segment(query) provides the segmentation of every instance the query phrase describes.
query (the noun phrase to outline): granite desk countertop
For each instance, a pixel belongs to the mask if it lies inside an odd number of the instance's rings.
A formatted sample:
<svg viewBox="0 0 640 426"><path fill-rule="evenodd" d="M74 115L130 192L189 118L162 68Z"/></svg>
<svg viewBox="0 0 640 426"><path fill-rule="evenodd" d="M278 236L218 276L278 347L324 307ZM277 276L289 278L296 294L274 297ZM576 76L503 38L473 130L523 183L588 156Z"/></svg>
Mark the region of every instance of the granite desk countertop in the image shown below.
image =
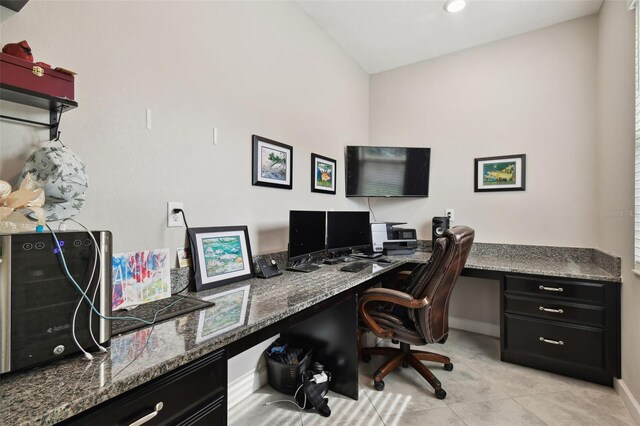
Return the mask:
<svg viewBox="0 0 640 426"><path fill-rule="evenodd" d="M226 325L218 306L197 311L136 331L112 338L109 353L94 353L94 360L90 363L80 356L71 357L48 365L10 374L0 379L0 425L48 425L61 421L145 383L159 376L319 302L406 263L427 262L431 253L417 252L413 255L390 257L396 263L379 265L375 264L357 273L347 273L339 271L340 265L322 265L320 269L311 273L300 273L285 271L283 275L266 280L257 278L198 293L188 293L191 297L206 298L231 290L245 289L244 296L246 308L244 319L232 329ZM478 242L474 247L465 267L473 269L555 276L614 282L620 282L620 259L592 249L578 249L538 250L529 246L484 245ZM204 334L202 324L205 320L220 324L226 332Z"/></svg>

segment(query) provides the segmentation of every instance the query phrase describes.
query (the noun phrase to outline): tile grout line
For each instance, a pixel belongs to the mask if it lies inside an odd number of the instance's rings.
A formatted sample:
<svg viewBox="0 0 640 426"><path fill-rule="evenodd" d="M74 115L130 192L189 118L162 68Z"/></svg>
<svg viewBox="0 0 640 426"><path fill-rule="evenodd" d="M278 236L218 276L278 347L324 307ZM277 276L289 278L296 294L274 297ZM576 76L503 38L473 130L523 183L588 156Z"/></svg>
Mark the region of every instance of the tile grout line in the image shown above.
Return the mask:
<svg viewBox="0 0 640 426"><path fill-rule="evenodd" d="M541 421L546 425L550 425L549 424L539 417L525 406L518 401L514 398L510 398L520 406L526 411ZM550 392L553 393L557 393L562 392L564 391L561 391L557 392Z"/></svg>
<svg viewBox="0 0 640 426"><path fill-rule="evenodd" d="M386 426L386 423L371 400L371 399L368 394L365 390L363 386L360 384L359 383L359 387L362 391L362 392L365 396L377 415L381 422Z"/></svg>
<svg viewBox="0 0 640 426"><path fill-rule="evenodd" d="M378 411L375 405L372 401L369 395L361 385L359 385L362 389L369 402L380 419L385 426L388 426L381 414ZM469 426L455 411L451 409L451 407L445 404L445 406L441 407L434 407L422 410L416 410L419 411L428 411L434 409L443 408L447 408L457 418L461 421L463 425ZM396 413L394 414L389 414L388 417L397 417L398 415L402 415L402 413Z"/></svg>

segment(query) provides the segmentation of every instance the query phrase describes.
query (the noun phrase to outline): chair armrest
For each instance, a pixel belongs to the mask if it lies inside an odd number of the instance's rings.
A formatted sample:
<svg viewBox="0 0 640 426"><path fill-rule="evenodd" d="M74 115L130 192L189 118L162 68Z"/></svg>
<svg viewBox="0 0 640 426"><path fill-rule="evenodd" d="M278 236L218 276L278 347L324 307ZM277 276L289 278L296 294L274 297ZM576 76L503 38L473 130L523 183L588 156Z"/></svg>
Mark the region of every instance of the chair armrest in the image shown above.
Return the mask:
<svg viewBox="0 0 640 426"><path fill-rule="evenodd" d="M364 292L360 302L362 305L371 301L388 302L400 305L409 308L415 309L423 307L429 304L428 298L420 299L415 299L409 294L397 290L386 288L370 288Z"/></svg>
<svg viewBox="0 0 640 426"><path fill-rule="evenodd" d="M392 330L386 329L379 325L375 319L365 310L365 305L370 302L388 302L412 309L416 309L426 306L430 303L427 298L421 299L415 299L410 295L406 293L391 289L383 288L369 288L362 296L359 303L359 309L360 317L368 328L377 336L383 338L393 338L396 333Z"/></svg>

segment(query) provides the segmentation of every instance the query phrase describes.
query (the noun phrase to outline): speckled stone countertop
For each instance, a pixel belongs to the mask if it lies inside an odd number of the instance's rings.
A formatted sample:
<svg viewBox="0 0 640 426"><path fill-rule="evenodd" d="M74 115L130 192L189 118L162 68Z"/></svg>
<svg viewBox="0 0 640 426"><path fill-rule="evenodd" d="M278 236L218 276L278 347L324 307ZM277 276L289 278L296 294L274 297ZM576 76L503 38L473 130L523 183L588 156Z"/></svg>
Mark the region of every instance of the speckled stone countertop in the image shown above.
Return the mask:
<svg viewBox="0 0 640 426"><path fill-rule="evenodd" d="M621 282L621 258L597 249L504 244L486 243L474 243L470 255L465 265L467 269L507 272L537 275L611 282ZM423 255L417 251L417 261L421 260ZM430 241L422 247L431 247Z"/></svg>
<svg viewBox="0 0 640 426"><path fill-rule="evenodd" d="M418 252L414 255L390 257L396 263L379 265L374 264L359 273L346 273L339 270L342 265L322 265L320 269L311 273L300 273L285 271L283 275L266 280L257 278L198 293L188 293L192 297L205 298L231 290L245 289L246 310L243 318L234 328L226 327L221 334L203 335L201 324L206 316L215 318L217 306L197 311L136 331L112 338L109 353L95 353L92 363L78 356L22 372L9 374L0 379L0 425L48 425L61 421L147 382L159 376L319 302L407 262L426 262L431 253ZM465 265L473 269L523 273L619 282L621 273L605 269L612 265L615 270L616 262L605 254L585 251L572 257L561 251L548 256L530 251L508 250L507 245L483 246L479 243ZM184 271L172 271L172 278L180 282L189 277ZM181 283L173 284L181 288Z"/></svg>

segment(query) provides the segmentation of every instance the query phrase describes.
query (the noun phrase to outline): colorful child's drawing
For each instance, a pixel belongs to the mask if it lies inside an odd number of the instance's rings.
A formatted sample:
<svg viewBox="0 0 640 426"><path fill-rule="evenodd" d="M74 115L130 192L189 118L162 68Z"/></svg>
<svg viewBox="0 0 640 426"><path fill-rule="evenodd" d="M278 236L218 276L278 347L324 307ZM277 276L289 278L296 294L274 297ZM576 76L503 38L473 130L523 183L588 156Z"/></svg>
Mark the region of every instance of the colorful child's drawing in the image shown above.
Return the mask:
<svg viewBox="0 0 640 426"><path fill-rule="evenodd" d="M245 269L240 236L225 236L223 237L211 237L202 239L202 243L207 277L212 277L223 274L239 271Z"/></svg>
<svg viewBox="0 0 640 426"><path fill-rule="evenodd" d="M171 296L170 276L169 249L154 250L115 254L112 259L112 310L121 309L169 297Z"/></svg>

